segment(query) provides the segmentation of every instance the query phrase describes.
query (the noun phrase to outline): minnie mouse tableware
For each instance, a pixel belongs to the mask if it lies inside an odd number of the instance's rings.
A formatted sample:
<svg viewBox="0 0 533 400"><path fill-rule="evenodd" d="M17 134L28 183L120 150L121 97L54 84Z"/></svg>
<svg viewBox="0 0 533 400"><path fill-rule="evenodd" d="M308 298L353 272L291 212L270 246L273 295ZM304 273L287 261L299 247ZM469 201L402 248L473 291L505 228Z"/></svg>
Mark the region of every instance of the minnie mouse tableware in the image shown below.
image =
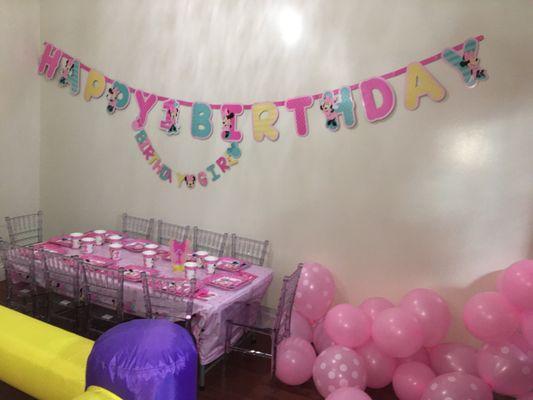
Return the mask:
<svg viewBox="0 0 533 400"><path fill-rule="evenodd" d="M185 262L184 266L187 280L191 280L194 279L196 276L196 272L198 268L198 264L195 262Z"/></svg>
<svg viewBox="0 0 533 400"><path fill-rule="evenodd" d="M93 232L95 240L95 244L98 246L102 245L104 241L106 231L104 230L94 230Z"/></svg>
<svg viewBox="0 0 533 400"><path fill-rule="evenodd" d="M142 279L142 272L144 272L149 275L158 275L159 272L157 270L144 268L144 267L136 265L128 265L124 267L124 278L127 280L134 282L140 282Z"/></svg>
<svg viewBox="0 0 533 400"><path fill-rule="evenodd" d="M112 259L95 255L91 254L83 256L79 258L81 259L81 260L92 265L100 267L105 267L110 265L114 263Z"/></svg>
<svg viewBox="0 0 533 400"><path fill-rule="evenodd" d="M250 266L249 264L241 260L229 257L223 257L218 261L216 265L217 269L224 271L231 272L238 272Z"/></svg>
<svg viewBox="0 0 533 400"><path fill-rule="evenodd" d="M193 257L199 265L199 267L205 266L204 265L204 259L210 254L206 251L200 250L193 253Z"/></svg>
<svg viewBox="0 0 533 400"><path fill-rule="evenodd" d="M121 241L122 240L122 236L117 234L112 234L107 237L107 241L111 243L116 243Z"/></svg>
<svg viewBox="0 0 533 400"><path fill-rule="evenodd" d="M145 250L145 244L147 243L140 241L129 241L124 244L124 248L129 251L136 252L141 252Z"/></svg>
<svg viewBox="0 0 533 400"><path fill-rule="evenodd" d="M95 238L91 237L85 237L81 239L81 252L85 254L92 254L94 251L94 247L96 240Z"/></svg>
<svg viewBox="0 0 533 400"><path fill-rule="evenodd" d="M64 256L67 252L67 250L66 249L60 246L54 244L48 243L44 243L40 244L33 245L34 253L37 257L40 257L40 251L43 250L47 252L58 254L63 254Z"/></svg>
<svg viewBox="0 0 533 400"><path fill-rule="evenodd" d="M80 232L74 232L76 233L72 233L69 235L72 240L72 248L75 249L79 249L81 245L81 239L83 238L84 234Z"/></svg>
<svg viewBox="0 0 533 400"><path fill-rule="evenodd" d="M48 243L65 247L72 247L72 241L71 237L69 235L65 236L61 236L52 238L47 241L47 243Z"/></svg>
<svg viewBox="0 0 533 400"><path fill-rule="evenodd" d="M211 276L205 279L205 284L212 286L222 289L227 290L236 290L250 283L258 277L253 274L245 272L240 272L236 274L224 273L218 273Z"/></svg>
<svg viewBox="0 0 533 400"><path fill-rule="evenodd" d="M152 268L154 265L155 258L157 253L155 252L157 251L150 250L146 250L142 252L144 262L144 266L147 268Z"/></svg>
<svg viewBox="0 0 533 400"><path fill-rule="evenodd" d="M219 259L218 257L212 256L206 256L204 259L206 269L208 274L212 274L214 273L216 269L216 265Z"/></svg>
<svg viewBox="0 0 533 400"><path fill-rule="evenodd" d="M116 261L120 260L121 256L121 250L123 247L122 243L117 243L111 243L109 246L110 255L112 259Z"/></svg>

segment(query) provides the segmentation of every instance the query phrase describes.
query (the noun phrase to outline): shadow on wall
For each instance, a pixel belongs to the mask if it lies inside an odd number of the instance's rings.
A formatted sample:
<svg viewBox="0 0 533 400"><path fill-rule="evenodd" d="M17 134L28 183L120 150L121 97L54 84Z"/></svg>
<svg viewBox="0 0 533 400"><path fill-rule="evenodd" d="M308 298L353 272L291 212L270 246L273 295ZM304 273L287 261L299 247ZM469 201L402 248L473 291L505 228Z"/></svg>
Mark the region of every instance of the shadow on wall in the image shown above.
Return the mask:
<svg viewBox="0 0 533 400"><path fill-rule="evenodd" d="M476 280L468 286L464 287L446 287L436 288L437 292L447 299L454 299L454 302L449 302L450 310L452 314L452 324L446 339L448 341L464 343L479 347L481 342L472 336L467 330L463 321L463 308L466 303L474 294L487 291L496 291L497 279L499 275L504 270L499 270L488 273Z"/></svg>

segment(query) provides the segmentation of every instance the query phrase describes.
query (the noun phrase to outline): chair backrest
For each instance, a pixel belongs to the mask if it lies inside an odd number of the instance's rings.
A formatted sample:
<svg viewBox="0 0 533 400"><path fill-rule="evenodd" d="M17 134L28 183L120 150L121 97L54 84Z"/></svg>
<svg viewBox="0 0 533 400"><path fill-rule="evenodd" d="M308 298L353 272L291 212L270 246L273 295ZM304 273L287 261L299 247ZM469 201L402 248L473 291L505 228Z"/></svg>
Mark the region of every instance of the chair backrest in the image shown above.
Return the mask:
<svg viewBox="0 0 533 400"><path fill-rule="evenodd" d="M44 263L45 286L48 291L62 295L70 298L77 302L81 298L80 283L80 262L78 258L49 252L41 250L40 254L42 255L41 259Z"/></svg>
<svg viewBox="0 0 533 400"><path fill-rule="evenodd" d="M208 251L210 255L216 256L220 257L224 255L224 252L227 240L228 234L226 233L223 234L201 229L195 226L193 230L193 242L192 244L194 252L200 250Z"/></svg>
<svg viewBox="0 0 533 400"><path fill-rule="evenodd" d="M126 213L122 213L122 231L132 237L147 239L151 239L154 225L154 218L148 219L142 218L129 215Z"/></svg>
<svg viewBox="0 0 533 400"><path fill-rule="evenodd" d="M296 269L291 275L284 277L276 315L275 326L275 341L276 345L286 338L290 336L290 324L293 306L297 288L303 265L301 262Z"/></svg>
<svg viewBox="0 0 533 400"><path fill-rule="evenodd" d="M6 263L6 259L7 253L9 249L9 243L5 242L1 236L0 239L0 265L3 265L3 267Z"/></svg>
<svg viewBox="0 0 533 400"><path fill-rule="evenodd" d="M5 217L9 238L10 244L14 246L24 246L42 242L43 238L42 227L42 211L38 211L37 213L13 217Z"/></svg>
<svg viewBox="0 0 533 400"><path fill-rule="evenodd" d="M158 219L158 244L168 245L170 240L174 239L181 242L187 239L189 235L190 226L184 226L168 223Z"/></svg>
<svg viewBox="0 0 533 400"><path fill-rule="evenodd" d="M115 311L117 315L122 316L123 312L124 274L124 268L115 269L97 266L82 261L84 292L85 297L87 302L91 304L96 304Z"/></svg>
<svg viewBox="0 0 533 400"><path fill-rule="evenodd" d="M143 272L142 274L142 283L146 314L146 318L161 318L170 319L174 321L183 321L189 330L192 317L194 305L194 297L196 284L196 280L189 281L189 285L187 290L184 295L178 295L173 289L175 286L175 280L166 278L151 276Z"/></svg>
<svg viewBox="0 0 533 400"><path fill-rule="evenodd" d="M235 234L231 234L231 256L240 259L247 261L255 265L263 266L264 264L269 246L269 240L261 241L238 236Z"/></svg>
<svg viewBox="0 0 533 400"><path fill-rule="evenodd" d="M6 278L10 281L23 281L35 285L36 281L35 272L35 255L33 247L6 247L4 244L2 252L2 260L6 273Z"/></svg>

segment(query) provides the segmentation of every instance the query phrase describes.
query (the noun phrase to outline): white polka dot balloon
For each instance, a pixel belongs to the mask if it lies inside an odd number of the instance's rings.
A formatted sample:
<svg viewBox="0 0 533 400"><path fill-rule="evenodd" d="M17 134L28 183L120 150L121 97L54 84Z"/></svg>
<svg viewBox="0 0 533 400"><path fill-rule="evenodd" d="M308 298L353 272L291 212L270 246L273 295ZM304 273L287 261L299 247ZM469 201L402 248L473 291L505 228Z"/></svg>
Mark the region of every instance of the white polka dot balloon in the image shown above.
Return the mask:
<svg viewBox="0 0 533 400"><path fill-rule="evenodd" d="M486 345L479 351L478 358L478 370L481 378L490 385L498 393L510 396L516 396L533 390L533 360L529 353L529 348L527 344L521 336L516 336L510 341L497 345Z"/></svg>
<svg viewBox="0 0 533 400"><path fill-rule="evenodd" d="M326 397L331 393L340 388L347 387L356 387L364 390L366 386L367 375L365 370L364 361L358 353L346 347L340 346L332 346L322 352L317 358L314 364L313 371L313 378L316 386L321 395Z"/></svg>
<svg viewBox="0 0 533 400"><path fill-rule="evenodd" d="M441 375L430 381L427 388L423 394L420 400L493 400L493 395L489 386L479 378L475 376L459 372L455 372Z"/></svg>
<svg viewBox="0 0 533 400"><path fill-rule="evenodd" d="M335 294L335 284L331 272L325 267L317 263L306 263L303 267L297 289L295 300L295 308L299 313L310 321L317 321L323 317L331 305Z"/></svg>

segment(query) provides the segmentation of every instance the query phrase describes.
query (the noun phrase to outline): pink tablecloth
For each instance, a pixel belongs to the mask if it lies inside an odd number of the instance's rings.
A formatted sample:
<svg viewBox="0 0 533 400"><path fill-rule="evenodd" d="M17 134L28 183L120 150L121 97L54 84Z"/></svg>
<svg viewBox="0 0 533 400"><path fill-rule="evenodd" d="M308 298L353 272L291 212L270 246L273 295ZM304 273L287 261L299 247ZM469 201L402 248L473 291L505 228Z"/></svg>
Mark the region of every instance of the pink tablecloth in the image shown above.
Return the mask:
<svg viewBox="0 0 533 400"><path fill-rule="evenodd" d="M195 300L193 324L192 330L197 341L201 362L204 366L215 360L224 353L226 334L225 321L235 315L241 315L245 312L243 302L260 302L264 296L272 280L273 275L271 269L258 266L251 266L245 270L257 276L251 283L237 290L228 291L209 286L209 292L214 295L207 299ZM125 311L135 315L144 316L145 311L142 287L140 282L125 281L124 296ZM123 249L121 253L121 259L118 263L119 266L136 265L143 266L142 254L128 251ZM184 277L184 272L173 272L171 262L159 259L155 263L155 269L159 270L161 275L168 277ZM109 247L105 244L101 246L95 246L94 254L103 257L109 257ZM81 251L65 248L67 255L79 255ZM202 269L196 278L200 280L205 277L205 273ZM41 268L39 263L36 271L38 276ZM255 313L251 312L249 318L255 318Z"/></svg>

